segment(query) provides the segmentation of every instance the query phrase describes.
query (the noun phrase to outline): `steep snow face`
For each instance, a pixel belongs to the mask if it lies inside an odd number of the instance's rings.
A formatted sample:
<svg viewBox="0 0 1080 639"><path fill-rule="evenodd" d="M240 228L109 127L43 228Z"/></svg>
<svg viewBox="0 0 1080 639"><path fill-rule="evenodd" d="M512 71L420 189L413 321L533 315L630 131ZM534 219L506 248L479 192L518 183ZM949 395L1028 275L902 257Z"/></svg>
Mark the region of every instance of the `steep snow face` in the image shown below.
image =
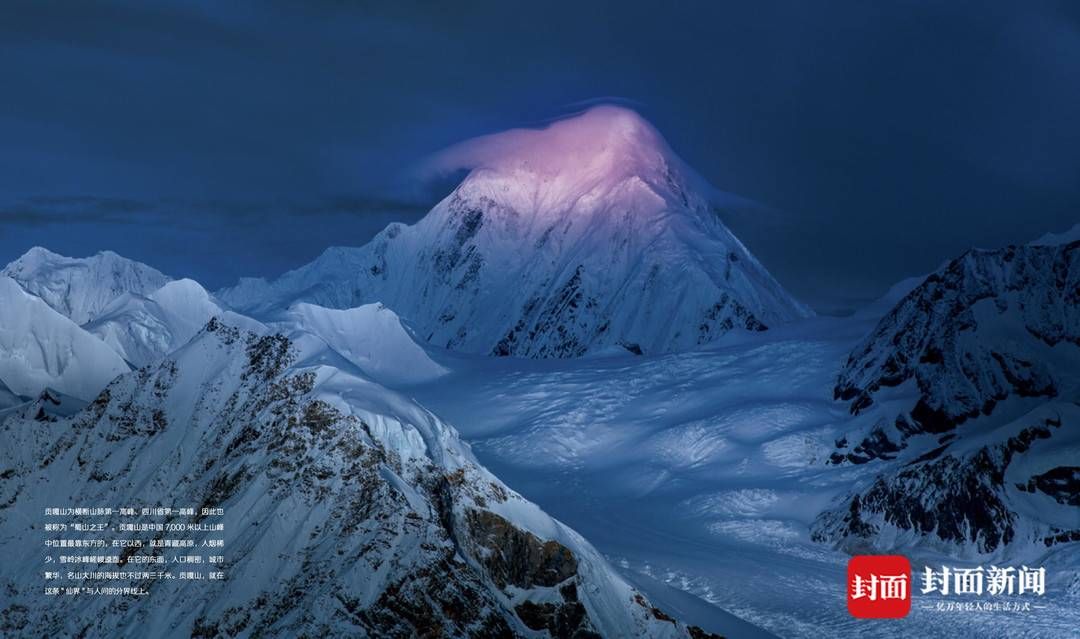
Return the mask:
<svg viewBox="0 0 1080 639"><path fill-rule="evenodd" d="M5 547L42 548L40 530L21 513L74 504L181 504L225 508L227 580L219 582L152 581L146 595L117 604L108 598L59 597L53 606L37 606L44 550L22 554L0 564L0 582L5 584L5 636L73 635L183 637L237 634L271 637L320 636L508 636L703 637L708 635L670 620L618 576L585 540L509 489L478 464L454 430L411 401L358 375L345 361L335 367L324 343L240 330L217 320L167 360L116 379L93 403L71 417L45 420L10 417L0 425L0 504L0 537ZM177 516L172 523L199 521Z"/></svg>
<svg viewBox="0 0 1080 639"><path fill-rule="evenodd" d="M1008 398L1072 398L1080 376L1080 241L1056 246L1021 246L992 251L975 250L968 252L928 278L904 297L850 356L833 391L838 399L851 400L851 413L860 414L878 398L911 388L917 398L913 406L908 406L884 435L895 444L914 433L945 433L966 420L993 412L997 404Z"/></svg>
<svg viewBox="0 0 1080 639"><path fill-rule="evenodd" d="M126 293L146 295L159 288L169 281L168 277L147 265L124 258L110 251L105 251L86 258L73 258L61 256L39 247L35 247L0 271L0 275L12 278L30 292L40 297L52 308L80 325L96 318L107 305Z"/></svg>
<svg viewBox="0 0 1080 639"><path fill-rule="evenodd" d="M447 374L448 370L432 360L428 355L413 339L394 312L380 304L371 304L351 309L337 310L304 303L293 305L288 314L289 320L287 326L312 333L324 341L330 348L371 377L383 383L394 385L404 385L430 381Z"/></svg>
<svg viewBox="0 0 1080 639"><path fill-rule="evenodd" d="M0 381L18 396L35 397L47 387L83 399L92 399L115 377L129 370L125 362L103 342L51 308L39 298L26 292L17 282L7 277L0 277Z"/></svg>
<svg viewBox="0 0 1080 639"><path fill-rule="evenodd" d="M391 225L361 249L333 249L308 266L288 273L273 283L248 279L218 295L239 309L265 315L299 300L342 309L377 300L396 311L427 341L440 347L475 353L532 357L571 357L617 345L635 353L682 350L709 342L732 329L760 330L810 313L794 301L732 234L700 193L701 185L649 124L627 109L602 107L534 131L513 131L465 143L431 160L430 171L471 168L464 182L415 226Z"/></svg>
<svg viewBox="0 0 1080 639"><path fill-rule="evenodd" d="M124 293L101 311L97 319L85 325L85 329L100 338L127 361L137 366L143 366L180 347L201 330L210 319L226 312L204 288L189 278L169 282L146 296L135 293Z"/></svg>

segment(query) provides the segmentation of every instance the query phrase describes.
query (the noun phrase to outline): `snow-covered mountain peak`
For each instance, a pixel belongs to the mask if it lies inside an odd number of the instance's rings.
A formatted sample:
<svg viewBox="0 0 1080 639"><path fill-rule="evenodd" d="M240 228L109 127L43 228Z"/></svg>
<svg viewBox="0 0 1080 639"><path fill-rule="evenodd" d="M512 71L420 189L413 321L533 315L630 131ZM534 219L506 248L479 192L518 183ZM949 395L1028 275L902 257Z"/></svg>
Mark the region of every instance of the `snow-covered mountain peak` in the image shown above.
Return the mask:
<svg viewBox="0 0 1080 639"><path fill-rule="evenodd" d="M35 247L5 267L0 273L15 280L26 290L42 299L55 310L81 325L96 318L111 302L126 293L145 295L163 286L170 278L149 266L123 257L111 251L103 251L87 258L73 258L60 255L40 247Z"/></svg>
<svg viewBox="0 0 1080 639"><path fill-rule="evenodd" d="M520 170L549 175L558 175L589 168L612 176L623 175L663 165L673 153L657 130L636 112L613 104L594 107L575 116L558 120L540 129L515 129L478 137L450 147L430 158L424 168L428 171L453 171L461 169L488 169L502 172Z"/></svg>
<svg viewBox="0 0 1080 639"><path fill-rule="evenodd" d="M34 246L29 249L16 261L28 264L38 263L46 261L64 259L64 257L42 246Z"/></svg>
<svg viewBox="0 0 1080 639"><path fill-rule="evenodd" d="M619 107L598 107L538 130L514 130L466 141L433 157L423 171L432 174L470 170L464 181L414 226L390 225L363 248L329 250L310 264L285 274L275 281L246 280L217 294L238 310L271 318L298 301L342 309L380 301L404 318L421 339L441 348L501 356L572 357L618 345L635 354L691 349L737 329L759 331L812 313L791 297L728 229L704 196L710 188L678 159L654 128L634 112Z"/></svg>
<svg viewBox="0 0 1080 639"><path fill-rule="evenodd" d="M149 295L150 299L160 300L168 297L174 299L186 298L192 300L204 301L212 298L208 291L200 284L194 280L187 278L183 278L170 281Z"/></svg>
<svg viewBox="0 0 1080 639"><path fill-rule="evenodd" d="M201 330L211 318L218 317L249 329L258 328L259 322L232 312L193 279L172 280L148 295L125 293L103 309L98 318L83 326L86 330L98 336L127 361L137 366L144 366L181 347Z"/></svg>

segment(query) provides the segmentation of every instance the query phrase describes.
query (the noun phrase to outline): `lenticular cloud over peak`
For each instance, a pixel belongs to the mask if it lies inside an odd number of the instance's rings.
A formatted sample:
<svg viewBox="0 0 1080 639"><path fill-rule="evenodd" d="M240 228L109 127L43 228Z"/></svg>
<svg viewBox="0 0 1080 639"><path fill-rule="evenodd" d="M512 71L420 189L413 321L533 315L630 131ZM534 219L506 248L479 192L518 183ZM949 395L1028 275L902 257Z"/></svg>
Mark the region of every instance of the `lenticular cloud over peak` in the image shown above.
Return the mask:
<svg viewBox="0 0 1080 639"><path fill-rule="evenodd" d="M460 171L526 174L545 180L560 179L594 183L600 181L615 183L632 176L647 179L651 177L667 179L673 174L693 182L694 191L704 194L712 189L676 155L656 128L635 111L622 106L603 104L555 121L541 128L517 128L469 139L434 154L421 164L416 174L423 180L449 175Z"/></svg>
<svg viewBox="0 0 1080 639"><path fill-rule="evenodd" d="M523 167L540 172L556 173L564 169L569 164L590 160L599 155L636 148L655 153L670 153L670 149L657 130L637 113L624 107L609 105L599 105L580 113L557 120L541 128L518 128L481 136L456 144L433 155L426 166L429 170L450 172L462 169Z"/></svg>

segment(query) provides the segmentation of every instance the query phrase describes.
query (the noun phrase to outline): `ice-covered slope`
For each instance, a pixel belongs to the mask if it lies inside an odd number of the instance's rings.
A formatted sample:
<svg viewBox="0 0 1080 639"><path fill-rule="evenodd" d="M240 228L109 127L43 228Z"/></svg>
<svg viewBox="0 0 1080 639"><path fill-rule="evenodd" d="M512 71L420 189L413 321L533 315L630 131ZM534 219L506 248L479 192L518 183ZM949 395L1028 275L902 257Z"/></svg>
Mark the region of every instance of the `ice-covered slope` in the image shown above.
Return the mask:
<svg viewBox="0 0 1080 639"><path fill-rule="evenodd" d="M10 417L0 425L0 504L0 547L30 549L0 563L6 636L210 637L215 636L675 637L706 636L666 617L617 575L587 542L502 484L476 462L455 431L410 400L365 379L318 341L244 331L215 320L170 358L117 379L85 410L54 423ZM226 581L143 581L149 594L119 601L105 597L58 597L48 606L40 605L45 548L38 522L24 513L42 513L46 507L90 504L151 504L223 507ZM125 554L129 563L135 557L172 551L146 548ZM188 532L198 543L215 533ZM192 523L197 518L174 515L173 523Z"/></svg>
<svg viewBox="0 0 1080 639"><path fill-rule="evenodd" d="M82 399L92 399L116 376L128 371L126 363L103 342L51 308L41 299L28 293L13 279L0 276L0 380L13 392L21 396L35 397L48 386Z"/></svg>
<svg viewBox="0 0 1080 639"><path fill-rule="evenodd" d="M573 357L617 344L633 352L675 351L706 343L735 328L757 330L809 314L807 309L792 299L725 226L701 193L700 181L672 152L657 131L635 113L617 107L599 107L541 130L513 131L479 139L449 150L431 162L436 170L472 169L463 183L415 226L391 225L361 249L333 248L310 264L271 282L248 279L217 294L229 304L260 315L301 300L338 309L378 301L393 309L433 345L474 353L536 357Z"/></svg>
<svg viewBox="0 0 1080 639"><path fill-rule="evenodd" d="M79 325L95 319L101 311L113 301L126 293L146 295L159 288L169 281L168 277L147 265L124 258L110 251L104 251L88 258L73 258L61 256L36 246L1 270L0 274L14 279L28 291L42 298L47 304Z"/></svg>
<svg viewBox="0 0 1080 639"><path fill-rule="evenodd" d="M101 311L99 317L83 327L99 337L125 359L137 366L145 365L181 346L193 337L213 317L227 313L202 286L190 279L182 279L169 282L146 296L129 292L120 296Z"/></svg>
<svg viewBox="0 0 1080 639"><path fill-rule="evenodd" d="M447 369L433 361L413 339L394 312L380 304L371 304L351 309L330 309L306 303L298 303L290 309L286 326L313 333L326 342L328 346L365 373L381 382L394 385L419 383L433 380L447 373Z"/></svg>

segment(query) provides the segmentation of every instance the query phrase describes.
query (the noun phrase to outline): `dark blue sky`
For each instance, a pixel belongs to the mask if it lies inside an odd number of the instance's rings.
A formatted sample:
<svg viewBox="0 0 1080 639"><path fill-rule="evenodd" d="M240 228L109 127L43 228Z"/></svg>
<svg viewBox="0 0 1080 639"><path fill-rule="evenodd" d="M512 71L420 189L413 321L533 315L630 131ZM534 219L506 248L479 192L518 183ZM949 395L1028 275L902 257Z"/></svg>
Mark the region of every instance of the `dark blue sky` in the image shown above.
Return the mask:
<svg viewBox="0 0 1080 639"><path fill-rule="evenodd" d="M658 127L684 158L717 187L760 202L768 209L731 214L729 224L792 291L823 310L875 296L901 277L924 272L968 247L1021 242L1080 220L1080 10L1066 2L828 2L588 3L358 3L81 2L5 2L0 9L0 259L5 263L36 243L66 254L83 255L107 248L216 288L242 275L273 275L307 261L332 244L360 245L391 220L414 221L440 192L405 183L407 169L428 153L466 137L541 121L599 97L627 99Z"/></svg>

